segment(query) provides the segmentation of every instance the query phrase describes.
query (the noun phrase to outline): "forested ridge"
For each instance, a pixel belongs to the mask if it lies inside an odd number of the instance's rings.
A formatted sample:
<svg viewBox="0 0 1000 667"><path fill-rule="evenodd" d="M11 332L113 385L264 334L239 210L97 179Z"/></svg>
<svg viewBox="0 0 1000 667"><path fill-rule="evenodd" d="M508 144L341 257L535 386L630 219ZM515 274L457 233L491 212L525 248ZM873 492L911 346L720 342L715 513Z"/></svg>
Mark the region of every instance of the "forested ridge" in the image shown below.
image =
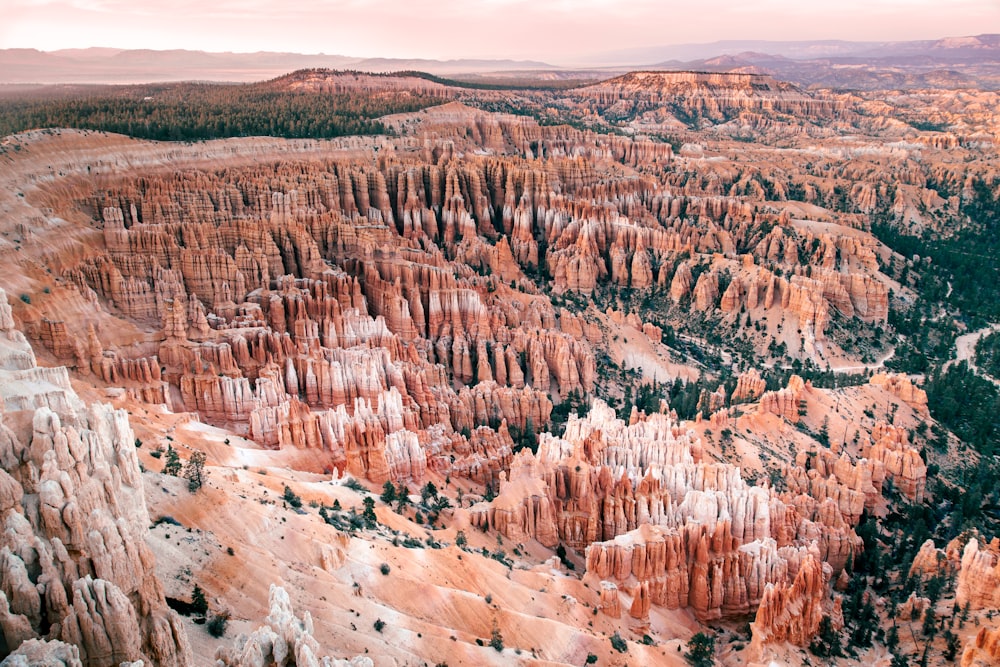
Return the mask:
<svg viewBox="0 0 1000 667"><path fill-rule="evenodd" d="M32 129L60 127L116 132L143 139L185 141L252 136L274 136L288 138L329 138L348 135L386 134L387 128L376 119L384 115L416 111L445 101L435 97L409 93L381 93L321 94L283 90L266 81L258 84L210 84L188 83L124 86L95 86L55 87L0 93L0 137Z"/></svg>

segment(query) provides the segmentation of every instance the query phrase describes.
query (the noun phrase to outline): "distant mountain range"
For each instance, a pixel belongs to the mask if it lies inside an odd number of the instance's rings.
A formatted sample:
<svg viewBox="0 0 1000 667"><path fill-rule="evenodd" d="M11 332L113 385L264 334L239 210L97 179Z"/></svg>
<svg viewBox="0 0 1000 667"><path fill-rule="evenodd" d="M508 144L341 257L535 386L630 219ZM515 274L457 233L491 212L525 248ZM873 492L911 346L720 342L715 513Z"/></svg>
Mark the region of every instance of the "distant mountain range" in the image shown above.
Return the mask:
<svg viewBox="0 0 1000 667"><path fill-rule="evenodd" d="M270 79L292 71L310 68L348 69L373 72L420 70L435 74L479 73L501 70L546 70L558 69L546 63L531 61L462 59L450 60L363 58L335 55L264 52L248 53L219 53L184 50L126 50L107 48L89 48L45 52L32 49L0 49L0 83L110 83L117 84L174 81L223 81L244 82Z"/></svg>
<svg viewBox="0 0 1000 667"><path fill-rule="evenodd" d="M454 60L363 58L336 55L263 52L251 53L218 53L182 50L157 51L98 48L44 52L32 49L0 49L0 84L98 83L147 83L169 81L257 81L273 78L292 71L309 68L347 69L374 72L413 70L473 80L516 76L549 79L603 79L634 69L649 69L760 73L806 86L864 89L970 86L1000 90L1000 34L974 36L897 42L801 41L726 41L636 49L598 54L583 68L561 68L539 61L462 59Z"/></svg>
<svg viewBox="0 0 1000 667"><path fill-rule="evenodd" d="M806 86L863 89L939 87L977 87L995 89L1000 88L1000 34L918 41L882 43L821 42L813 43L731 43L733 47L753 45L754 50L732 51L696 60L667 60L656 63L656 69L691 69L714 72L744 72L765 74Z"/></svg>
<svg viewBox="0 0 1000 667"><path fill-rule="evenodd" d="M794 60L805 60L854 57L865 58L891 57L932 53L948 53L954 56L972 55L992 51L994 56L1000 48L1000 35L988 34L971 37L956 37L933 40L862 42L835 40L793 41L729 40L698 44L685 44L614 51L597 54L586 64L595 65L626 65L634 63L651 63L667 61L687 62L710 59L717 56L753 52L763 53Z"/></svg>

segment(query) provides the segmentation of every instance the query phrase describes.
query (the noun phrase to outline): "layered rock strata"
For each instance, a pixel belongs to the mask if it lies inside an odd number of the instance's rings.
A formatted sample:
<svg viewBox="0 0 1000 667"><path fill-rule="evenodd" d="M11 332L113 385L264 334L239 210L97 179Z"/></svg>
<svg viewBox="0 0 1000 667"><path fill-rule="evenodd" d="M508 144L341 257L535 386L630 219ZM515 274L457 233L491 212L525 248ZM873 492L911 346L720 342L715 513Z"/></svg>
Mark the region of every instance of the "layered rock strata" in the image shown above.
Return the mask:
<svg viewBox="0 0 1000 667"><path fill-rule="evenodd" d="M403 137L384 142L375 161L351 142L319 159L111 177L68 206L92 211L104 246L76 255L61 265L62 279L78 298L163 333L162 339L124 346L94 321L74 322L54 311L24 324L54 355L143 401L160 403L246 435L267 447L311 447L327 452L328 465L381 481L395 474L420 474L425 467L410 447L387 447L387 436L402 429L443 447L426 465L450 461L449 443L471 456L455 463L463 470L490 466L464 435L482 425L540 429L548 420L552 401L592 391L598 374L591 345L601 334L559 312L537 291L532 277L545 276L556 291L590 291L603 282L644 290L669 285L674 300L691 298L696 308L724 316L744 312L759 321L775 308L796 318L809 341L821 338L831 310L872 322L885 319L884 288L869 240L829 228L821 234L796 227L792 219L746 196L672 172L670 145L542 126L512 116L490 115L449 104L424 119L425 140ZM794 419L794 409L771 396L765 407ZM639 322L637 326L654 343L662 337L660 326ZM441 437L426 432L438 423L446 426ZM758 385L739 388L756 396ZM314 84L334 79L316 74Z"/></svg>

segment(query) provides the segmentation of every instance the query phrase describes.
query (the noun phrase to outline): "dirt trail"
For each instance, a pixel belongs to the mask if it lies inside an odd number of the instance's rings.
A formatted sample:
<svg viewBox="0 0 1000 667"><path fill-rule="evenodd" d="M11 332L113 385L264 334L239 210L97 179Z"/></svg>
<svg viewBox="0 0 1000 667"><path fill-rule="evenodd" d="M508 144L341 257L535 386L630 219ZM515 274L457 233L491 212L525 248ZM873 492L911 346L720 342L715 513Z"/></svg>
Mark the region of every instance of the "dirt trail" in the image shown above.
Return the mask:
<svg viewBox="0 0 1000 667"><path fill-rule="evenodd" d="M867 364L831 367L830 369L834 374L839 374L865 372L869 370L878 370L884 367L885 363L894 357L895 353L895 348L893 348L879 359L877 363L871 364Z"/></svg>
<svg viewBox="0 0 1000 667"><path fill-rule="evenodd" d="M951 365L962 361L966 361L972 371L1000 386L1000 381L987 375L979 370L975 363L975 347L979 340L985 335L992 332L1000 331L1000 323L994 323L988 326L961 336L956 339L955 352L955 358L947 362L944 367L946 371Z"/></svg>

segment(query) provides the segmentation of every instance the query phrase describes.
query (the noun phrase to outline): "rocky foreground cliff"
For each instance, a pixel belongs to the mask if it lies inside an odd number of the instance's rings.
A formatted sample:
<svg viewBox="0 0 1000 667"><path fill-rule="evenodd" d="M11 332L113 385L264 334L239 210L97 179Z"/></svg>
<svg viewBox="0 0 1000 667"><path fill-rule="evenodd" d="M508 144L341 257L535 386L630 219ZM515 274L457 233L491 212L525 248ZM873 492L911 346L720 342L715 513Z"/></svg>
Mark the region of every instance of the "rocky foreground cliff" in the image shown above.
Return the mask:
<svg viewBox="0 0 1000 667"><path fill-rule="evenodd" d="M38 368L30 345L15 327L5 292L0 291L0 395L3 401L0 453L4 543L0 551L0 630L4 639L3 652L29 657L27 664L105 665L142 660L149 664L180 666L193 664L186 634L176 614L167 608L161 583L155 575L155 557L145 540L150 523L133 433L125 412L100 403L86 405L73 390L65 367Z"/></svg>

